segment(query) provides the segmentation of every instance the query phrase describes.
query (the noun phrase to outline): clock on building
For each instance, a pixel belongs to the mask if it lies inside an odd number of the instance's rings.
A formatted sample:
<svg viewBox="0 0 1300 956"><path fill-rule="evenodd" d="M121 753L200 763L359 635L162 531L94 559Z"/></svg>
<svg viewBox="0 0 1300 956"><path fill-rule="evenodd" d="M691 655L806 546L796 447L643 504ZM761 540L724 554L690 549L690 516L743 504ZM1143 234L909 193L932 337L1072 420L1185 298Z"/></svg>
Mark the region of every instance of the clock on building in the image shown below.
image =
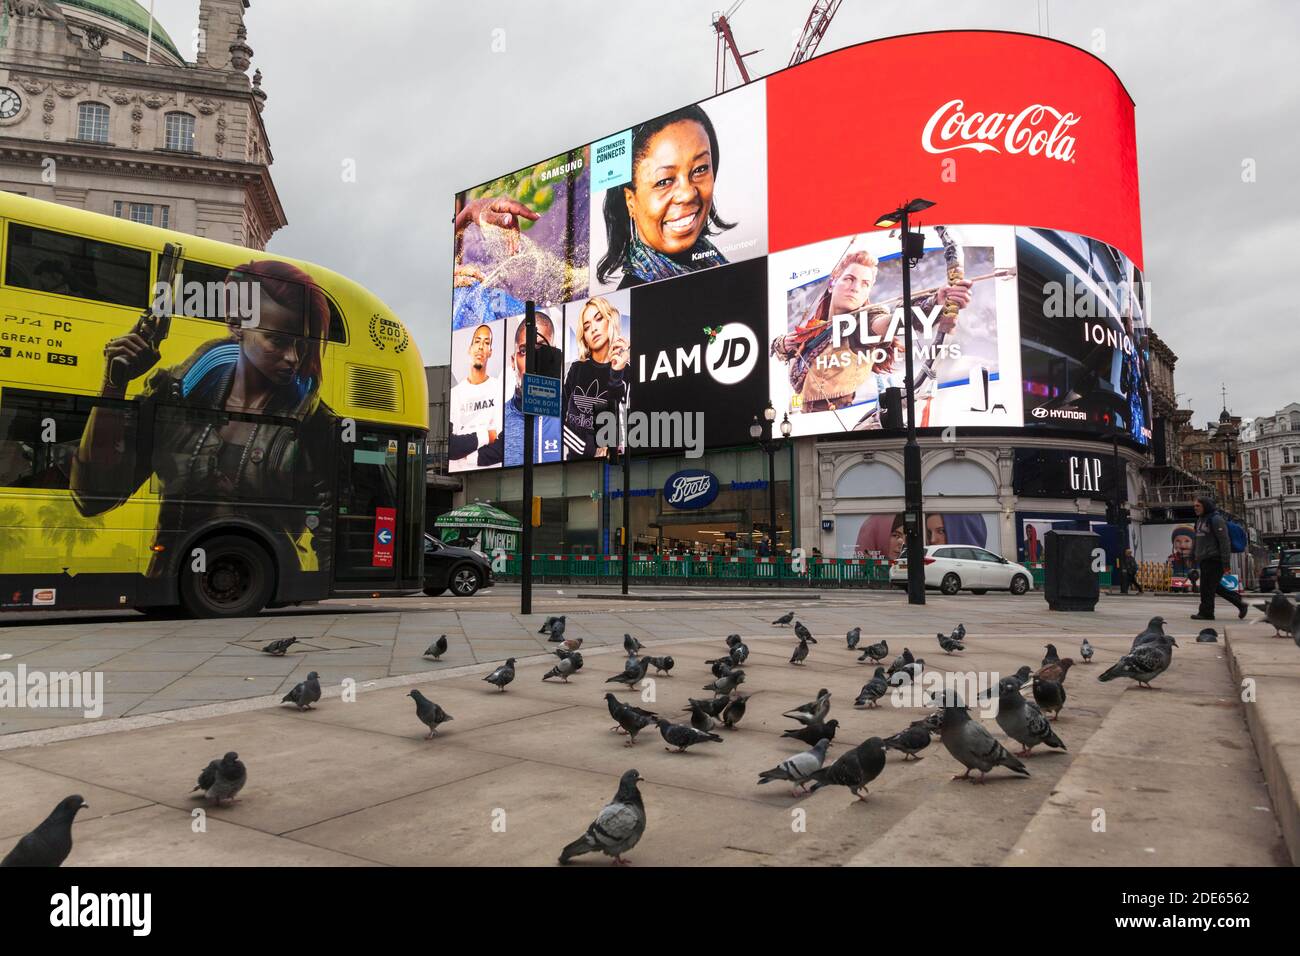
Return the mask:
<svg viewBox="0 0 1300 956"><path fill-rule="evenodd" d="M0 119L11 119L19 113L22 107L22 99L18 92L8 87L0 87Z"/></svg>

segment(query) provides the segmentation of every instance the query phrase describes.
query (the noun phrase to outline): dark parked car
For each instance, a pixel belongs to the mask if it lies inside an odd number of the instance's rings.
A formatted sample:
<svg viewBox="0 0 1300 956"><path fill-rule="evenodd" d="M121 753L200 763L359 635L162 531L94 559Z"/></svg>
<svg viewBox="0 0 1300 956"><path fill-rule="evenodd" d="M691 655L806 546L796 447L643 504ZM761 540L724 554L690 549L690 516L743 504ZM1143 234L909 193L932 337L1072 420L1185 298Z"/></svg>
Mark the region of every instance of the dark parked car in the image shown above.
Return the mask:
<svg viewBox="0 0 1300 956"><path fill-rule="evenodd" d="M1300 591L1300 549L1284 551L1281 556L1277 582L1279 590L1285 592Z"/></svg>
<svg viewBox="0 0 1300 956"><path fill-rule="evenodd" d="M1280 566L1278 562L1272 562L1262 569L1259 576L1258 587L1259 591L1267 593L1277 589Z"/></svg>
<svg viewBox="0 0 1300 956"><path fill-rule="evenodd" d="M451 546L426 533L425 537L424 594L431 596L442 595L449 587L453 594L459 597L469 597L482 588L491 587L494 583L489 559L481 553L468 548Z"/></svg>

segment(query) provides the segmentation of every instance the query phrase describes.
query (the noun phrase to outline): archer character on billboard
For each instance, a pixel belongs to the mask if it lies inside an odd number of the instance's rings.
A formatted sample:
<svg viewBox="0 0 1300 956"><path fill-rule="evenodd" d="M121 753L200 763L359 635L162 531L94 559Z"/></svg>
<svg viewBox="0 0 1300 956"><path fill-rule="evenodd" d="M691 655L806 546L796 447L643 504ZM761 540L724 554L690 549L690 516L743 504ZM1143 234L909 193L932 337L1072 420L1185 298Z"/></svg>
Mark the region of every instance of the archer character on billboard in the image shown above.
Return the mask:
<svg viewBox="0 0 1300 956"><path fill-rule="evenodd" d="M857 236L832 270L829 283L807 312L795 321L792 331L771 341L770 354L788 366L789 381L800 411L808 413L841 409L875 398L881 389L902 384L898 367L903 365L901 335L882 345L892 325L896 302L873 304L869 296L879 274L879 261L863 248L857 248ZM957 312L971 303L970 280L954 278L943 288L914 295L911 305L928 313L937 307L943 311L933 327L935 337L951 334L957 325ZM835 342L835 316L857 314L855 329ZM880 428L878 406L857 427Z"/></svg>
<svg viewBox="0 0 1300 956"><path fill-rule="evenodd" d="M727 260L708 238L736 225L723 220L713 202L720 159L717 136L710 118L700 106L692 105L639 125L632 130L632 179L630 184L608 189L602 204L608 247L597 266L597 280L604 285L621 273L620 289L726 264Z"/></svg>
<svg viewBox="0 0 1300 956"><path fill-rule="evenodd" d="M620 313L604 296L588 299L580 311L576 331L578 359L569 366L562 388L563 437L565 458L606 457L607 449L596 442L599 415L606 410L621 414L629 398L629 387L624 374L630 359L629 341L624 334Z"/></svg>
<svg viewBox="0 0 1300 956"><path fill-rule="evenodd" d="M451 431L448 441L449 471L465 470L501 464L502 447L498 439L502 429L502 384L500 378L490 374L489 366L493 353L493 333L490 325L482 324L473 329L468 348L469 368L465 376L450 389L449 404Z"/></svg>
<svg viewBox="0 0 1300 956"><path fill-rule="evenodd" d="M515 380L515 391L505 406L504 427L504 448L504 464L509 467L523 464L525 419L522 404L524 376L526 372L527 348L526 344L527 324L521 319L518 324L510 357ZM535 416L533 421L534 463L556 462L561 460L561 418L549 416ZM536 310L536 344L539 349L554 347L556 338L554 321L546 311Z"/></svg>
<svg viewBox="0 0 1300 956"><path fill-rule="evenodd" d="M229 301L259 302L255 325L228 311L229 336L203 343L182 364L154 372L131 410L104 405L92 410L73 463L70 486L77 509L85 517L102 514L123 504L152 474L157 477L162 497L158 520L149 576L166 573L172 538L214 517L251 514L291 540L303 571L318 570L329 558L317 535L308 533L307 508L329 509L330 477L337 468L332 450L336 416L320 397L322 340L330 318L325 297L310 276L291 264L275 261L254 261L232 270L226 279ZM148 372L160 360L159 345L137 330L107 342L102 398L124 399L128 382ZM250 283L252 290L234 291L238 283ZM153 421L152 434L140 425Z"/></svg>

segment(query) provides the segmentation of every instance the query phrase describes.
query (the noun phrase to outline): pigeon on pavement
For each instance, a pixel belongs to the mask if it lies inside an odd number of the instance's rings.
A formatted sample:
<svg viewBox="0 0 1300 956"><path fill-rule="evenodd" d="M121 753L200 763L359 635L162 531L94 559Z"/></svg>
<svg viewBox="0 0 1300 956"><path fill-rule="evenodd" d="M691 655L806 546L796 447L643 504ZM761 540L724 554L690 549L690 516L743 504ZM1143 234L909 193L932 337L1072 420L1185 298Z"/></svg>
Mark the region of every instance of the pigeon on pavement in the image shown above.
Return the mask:
<svg viewBox="0 0 1300 956"><path fill-rule="evenodd" d="M643 680L650 666L649 658L640 658L633 664L630 660L622 673L606 679L606 683L621 683L626 685L630 688Z"/></svg>
<svg viewBox="0 0 1300 956"><path fill-rule="evenodd" d="M742 642L738 642L731 646L730 659L733 668L744 664L748 657L750 652L748 646Z"/></svg>
<svg viewBox="0 0 1300 956"><path fill-rule="evenodd" d="M698 705L693 705L691 709L691 716L690 723L693 728L702 732L711 732L722 722L710 714Z"/></svg>
<svg viewBox="0 0 1300 956"><path fill-rule="evenodd" d="M794 619L794 612L789 612L770 623L776 626L788 626Z"/></svg>
<svg viewBox="0 0 1300 956"><path fill-rule="evenodd" d="M1084 637L1080 649L1080 657L1085 664L1090 664L1094 653L1094 649L1086 637Z"/></svg>
<svg viewBox="0 0 1300 956"><path fill-rule="evenodd" d="M782 738L793 738L812 746L819 740L824 738L832 742L839 724L837 719L833 719L824 723L806 725L796 729L787 730L782 734Z"/></svg>
<svg viewBox="0 0 1300 956"><path fill-rule="evenodd" d="M500 691L504 692L505 688L515 677L515 658L511 657L507 659L505 663L494 670L482 679L498 687Z"/></svg>
<svg viewBox="0 0 1300 956"><path fill-rule="evenodd" d="M647 663L655 668L657 674L668 674L674 666L675 662L672 656L667 655L659 657L649 657L643 658Z"/></svg>
<svg viewBox="0 0 1300 956"><path fill-rule="evenodd" d="M275 656L283 656L288 650L298 639L294 636L289 638L272 641L262 648L262 652Z"/></svg>
<svg viewBox="0 0 1300 956"><path fill-rule="evenodd" d="M1049 680L1063 683L1074 662L1072 658L1064 658L1044 666L1033 676L1039 680Z"/></svg>
<svg viewBox="0 0 1300 956"><path fill-rule="evenodd" d="M888 693L888 685L883 666L877 666L874 675L863 687L858 697L855 701L855 706L861 706L865 705L869 708L874 708L878 706L876 702Z"/></svg>
<svg viewBox="0 0 1300 956"><path fill-rule="evenodd" d="M887 676L891 676L910 664L914 663L915 659L909 647L904 647L902 653L897 656L887 671Z"/></svg>
<svg viewBox="0 0 1300 956"><path fill-rule="evenodd" d="M239 759L237 753L232 751L225 754L222 759L211 761L200 774L196 785L191 792L203 790L205 797L220 806L223 801L233 801L247 781L247 769Z"/></svg>
<svg viewBox="0 0 1300 956"><path fill-rule="evenodd" d="M688 706L683 708L683 712L690 712L696 709L697 707L713 717L720 717L723 711L731 701L731 697L727 695L719 695L712 698L704 699L688 698Z"/></svg>
<svg viewBox="0 0 1300 956"><path fill-rule="evenodd" d="M645 831L647 820L642 797L637 785L644 780L633 768L623 774L614 798L601 810L584 835L564 847L559 858L560 864L566 864L576 856L598 851L612 857L614 866L628 863L621 857L638 843Z"/></svg>
<svg viewBox="0 0 1300 956"><path fill-rule="evenodd" d="M549 635L554 625L560 618L556 616L548 616L539 629L538 633Z"/></svg>
<svg viewBox="0 0 1300 956"><path fill-rule="evenodd" d="M1218 638L1217 631L1213 628L1204 628L1197 636L1197 643L1217 643Z"/></svg>
<svg viewBox="0 0 1300 956"><path fill-rule="evenodd" d="M859 663L868 661L878 662L886 658L889 652L887 640L881 640L880 642L869 645L864 649L863 653L858 659Z"/></svg>
<svg viewBox="0 0 1300 956"><path fill-rule="evenodd" d="M610 714L617 724L611 730L620 731L628 735L629 739L625 746L634 746L636 734L656 722L659 716L654 713L621 701L612 693L606 692L605 697Z"/></svg>
<svg viewBox="0 0 1300 956"><path fill-rule="evenodd" d="M282 703L290 702L296 705L299 710L312 709L311 705L321 699L321 688L317 671L310 671L304 681L300 682L282 698Z"/></svg>
<svg viewBox="0 0 1300 956"><path fill-rule="evenodd" d="M783 713L783 716L791 717L806 725L823 721L828 713L830 707L831 693L827 688L821 688L814 700Z"/></svg>
<svg viewBox="0 0 1300 956"><path fill-rule="evenodd" d="M1066 693L1063 682L1049 679L1036 678L1032 682L1032 691L1035 702L1045 711L1051 711L1053 720L1057 719L1066 701Z"/></svg>
<svg viewBox="0 0 1300 956"><path fill-rule="evenodd" d="M24 835L0 862L0 867L60 867L72 850L71 827L78 811L88 806L81 795L71 795L60 801L53 810L35 829Z"/></svg>
<svg viewBox="0 0 1300 956"><path fill-rule="evenodd" d="M941 741L950 754L960 763L967 768L964 774L956 776L952 779L970 779L970 770L979 770L981 783L988 771L997 766L1002 766L1022 775L1029 776L1029 772L1019 760L1008 751L979 721L972 719L968 711L955 696L950 694L945 697L940 735Z"/></svg>
<svg viewBox="0 0 1300 956"><path fill-rule="evenodd" d="M813 636L807 627L801 621L796 621L794 627L796 637L802 642L816 644L817 640Z"/></svg>
<svg viewBox="0 0 1300 956"><path fill-rule="evenodd" d="M952 633L952 638L959 641L964 641L967 632L964 623L959 623Z"/></svg>
<svg viewBox="0 0 1300 956"><path fill-rule="evenodd" d="M565 616L558 616L552 623L548 633L548 642L555 643L563 642L565 639L564 635L566 626L566 621Z"/></svg>
<svg viewBox="0 0 1300 956"><path fill-rule="evenodd" d="M747 701L751 695L741 695L734 689L726 704L720 714L723 724L727 729L734 730L745 714L747 706Z"/></svg>
<svg viewBox="0 0 1300 956"><path fill-rule="evenodd" d="M643 647L642 643L629 634L625 633L623 644L625 651L630 655L636 655Z"/></svg>
<svg viewBox="0 0 1300 956"><path fill-rule="evenodd" d="M437 660L445 653L448 648L447 634L443 634L435 641L429 647L422 656L426 657L430 657Z"/></svg>
<svg viewBox="0 0 1300 956"><path fill-rule="evenodd" d="M1042 661L1041 666L1046 666L1056 662L1060 659L1055 645L1051 643L1044 645L1047 652Z"/></svg>
<svg viewBox="0 0 1300 956"><path fill-rule="evenodd" d="M665 718L658 718L657 723L662 737L671 746L664 749L672 751L676 747L676 752L683 753L690 746L703 742L722 742L723 738L713 733L700 731L692 726L675 724Z"/></svg>
<svg viewBox="0 0 1300 956"><path fill-rule="evenodd" d="M560 659L557 664L543 675L542 680L547 680L553 677L559 677L564 683L568 683L568 678L578 671L584 662L579 651L574 653Z"/></svg>
<svg viewBox="0 0 1300 956"><path fill-rule="evenodd" d="M920 685L925 663L924 658L917 658L913 662L894 672L894 674L888 677L888 684L892 687L899 687L911 684Z"/></svg>
<svg viewBox="0 0 1300 956"><path fill-rule="evenodd" d="M852 650L856 650L861 636L861 627L855 626L847 632L846 637L847 649Z"/></svg>
<svg viewBox="0 0 1300 956"><path fill-rule="evenodd" d="M1256 608L1264 613L1266 623L1274 627L1276 637L1296 637L1300 632L1300 620L1297 616L1297 606L1287 595L1280 591L1275 591L1269 602L1256 604Z"/></svg>
<svg viewBox="0 0 1300 956"><path fill-rule="evenodd" d="M807 657L809 652L808 642L801 640L796 646L793 651L789 663L795 665L802 664Z"/></svg>
<svg viewBox="0 0 1300 956"><path fill-rule="evenodd" d="M1166 623L1164 617L1156 616L1150 619L1146 628L1136 636L1131 645L1130 652L1143 644L1152 643L1165 636L1163 625Z"/></svg>
<svg viewBox="0 0 1300 956"><path fill-rule="evenodd" d="M1140 687L1150 688L1150 681L1167 670L1172 661L1172 647L1178 646L1176 640L1170 636L1160 635L1156 640L1139 646L1123 657L1099 676L1098 681L1107 682L1123 676L1136 681Z"/></svg>
<svg viewBox="0 0 1300 956"><path fill-rule="evenodd" d="M735 668L731 657L725 657L712 660L707 662L710 666L710 670L715 678L720 678L725 676Z"/></svg>
<svg viewBox="0 0 1300 956"><path fill-rule="evenodd" d="M575 651L580 649L583 643L584 638L578 637L576 638L566 639L561 642L561 648L568 651Z"/></svg>
<svg viewBox="0 0 1300 956"><path fill-rule="evenodd" d="M746 676L744 670L733 670L725 675L706 685L701 689L712 690L717 694L726 694L744 682Z"/></svg>
<svg viewBox="0 0 1300 956"><path fill-rule="evenodd" d="M427 698L417 689L412 689L408 694L415 702L417 718L428 727L429 731L425 739L432 739L437 731L438 725L453 719L451 715L447 714L440 706Z"/></svg>
<svg viewBox="0 0 1300 956"><path fill-rule="evenodd" d="M1018 689L1008 688L1000 696L996 722L1007 736L1021 744L1022 750L1016 755L1022 757L1027 756L1035 745L1044 744L1052 748L1066 750L1066 746L1056 735L1049 722L1037 705L1025 699Z"/></svg>
<svg viewBox="0 0 1300 956"><path fill-rule="evenodd" d="M814 793L826 786L837 785L847 787L860 800L866 800L867 784L877 778L886 765L886 754L883 742L880 737L871 737L849 752L842 755L830 766L821 768L810 775L810 792Z"/></svg>
<svg viewBox="0 0 1300 956"><path fill-rule="evenodd" d="M760 772L758 782L759 786L777 780L789 781L796 786L792 790L792 796L797 796L805 791L804 784L812 774L823 767L831 740L822 738L811 749L786 759L770 770Z"/></svg>
<svg viewBox="0 0 1300 956"><path fill-rule="evenodd" d="M727 647L731 648L742 642L741 635L734 633L727 636L725 640Z"/></svg>
<svg viewBox="0 0 1300 956"><path fill-rule="evenodd" d="M947 654L951 655L955 651L965 651L964 645L960 640L938 633L936 636L941 649Z"/></svg>
<svg viewBox="0 0 1300 956"><path fill-rule="evenodd" d="M931 739L931 734L925 719L913 722L903 731L884 739L883 744L886 750L895 750L905 754L905 760L911 758L919 760L924 759L916 755L930 745Z"/></svg>

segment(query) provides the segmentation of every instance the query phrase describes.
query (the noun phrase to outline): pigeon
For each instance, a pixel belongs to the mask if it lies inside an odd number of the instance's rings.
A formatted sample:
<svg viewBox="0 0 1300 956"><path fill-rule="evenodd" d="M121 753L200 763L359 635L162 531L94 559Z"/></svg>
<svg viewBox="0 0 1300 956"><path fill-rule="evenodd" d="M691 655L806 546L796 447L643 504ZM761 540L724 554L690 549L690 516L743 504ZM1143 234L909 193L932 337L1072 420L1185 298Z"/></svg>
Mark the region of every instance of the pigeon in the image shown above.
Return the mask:
<svg viewBox="0 0 1300 956"><path fill-rule="evenodd" d="M53 810L35 829L23 836L0 862L0 867L60 867L72 850L72 824L79 810L88 807L81 795L71 795L60 801Z"/></svg>
<svg viewBox="0 0 1300 956"><path fill-rule="evenodd" d="M717 679L712 683L704 685L702 689L712 690L717 694L727 694L745 680L745 672L741 670L733 670L724 676Z"/></svg>
<svg viewBox="0 0 1300 956"><path fill-rule="evenodd" d="M1055 680L1036 678L1032 682L1032 691L1035 702L1045 711L1052 711L1052 720L1057 718L1066 701L1066 693L1063 682Z"/></svg>
<svg viewBox="0 0 1300 956"><path fill-rule="evenodd" d="M1080 647L1080 656L1084 664L1090 664L1094 653L1094 649L1085 636Z"/></svg>
<svg viewBox="0 0 1300 956"><path fill-rule="evenodd" d="M662 737L671 746L664 749L671 751L675 747L677 753L684 753L688 747L705 741L714 742L722 742L723 738L713 733L701 731L692 726L675 724L665 718L658 718L657 723Z"/></svg>
<svg viewBox="0 0 1300 956"><path fill-rule="evenodd" d="M784 760L772 769L760 772L758 782L759 786L776 780L784 780L796 785L792 790L792 796L797 796L805 791L804 783L824 764L831 741L823 737L811 749Z"/></svg>
<svg viewBox="0 0 1300 956"><path fill-rule="evenodd" d="M847 649L851 650L856 650L861 636L861 628L856 626L847 632L846 637Z"/></svg>
<svg viewBox="0 0 1300 956"><path fill-rule="evenodd" d="M731 697L727 695L718 695L713 698L705 699L689 699L687 707L683 708L683 712L691 712L698 708L713 717L720 717L723 711L731 701Z"/></svg>
<svg viewBox="0 0 1300 956"><path fill-rule="evenodd" d="M741 641L731 647L730 658L733 666L738 666L743 665L750 653L748 646Z"/></svg>
<svg viewBox="0 0 1300 956"><path fill-rule="evenodd" d="M928 747L931 741L931 735L925 720L914 721L903 731L883 740L883 744L886 750L895 750L905 754L904 760L911 758L919 760L918 753Z"/></svg>
<svg viewBox="0 0 1300 956"><path fill-rule="evenodd" d="M639 658L634 663L630 660L622 673L606 679L606 683L616 682L624 684L631 688L643 680L650 666L649 658Z"/></svg>
<svg viewBox="0 0 1300 956"><path fill-rule="evenodd" d="M275 656L283 656L287 651L298 639L294 636L289 638L272 641L262 648L262 652Z"/></svg>
<svg viewBox="0 0 1300 956"><path fill-rule="evenodd" d="M320 700L321 696L321 689L317 671L310 671L304 681L300 682L282 698L282 703L290 702L296 705L299 710L312 709L310 705Z"/></svg>
<svg viewBox="0 0 1300 956"><path fill-rule="evenodd" d="M425 739L432 739L436 733L439 724L452 720L452 716L448 714L437 704L427 698L417 689L413 689L407 694L415 701L417 718L430 729Z"/></svg>
<svg viewBox="0 0 1300 956"><path fill-rule="evenodd" d="M964 645L960 640L946 636L939 632L936 636L939 644L946 654L950 655L955 651L965 651Z"/></svg>
<svg viewBox="0 0 1300 956"><path fill-rule="evenodd" d="M539 629L538 633L549 635L551 632L554 625L560 618L556 616L548 616Z"/></svg>
<svg viewBox="0 0 1300 956"><path fill-rule="evenodd" d="M620 779L619 787L611 802L601 810L584 835L564 847L559 858L560 864L566 864L576 856L598 851L612 857L614 866L628 863L621 857L638 843L645 831L647 819L642 797L636 784L645 780L633 769L625 772Z"/></svg>
<svg viewBox="0 0 1300 956"><path fill-rule="evenodd" d="M580 649L583 643L584 638L578 637L577 638L567 639L561 642L561 648L568 651L576 651Z"/></svg>
<svg viewBox="0 0 1300 956"><path fill-rule="evenodd" d="M725 676L733 670L734 666L730 657L715 659L709 662L711 672L715 678L720 678Z"/></svg>
<svg viewBox="0 0 1300 956"><path fill-rule="evenodd" d="M747 706L747 701L751 695L740 695L735 690L720 713L723 724L727 729L734 730L745 714Z"/></svg>
<svg viewBox="0 0 1300 956"><path fill-rule="evenodd" d="M624 648L629 655L636 655L643 647L640 641L625 632L623 644Z"/></svg>
<svg viewBox="0 0 1300 956"><path fill-rule="evenodd" d="M1004 677L1000 679L996 688L991 688L981 693L977 699L987 701L1005 692L1007 688L1019 691L1030 680L1033 675L1032 669L1027 665L1021 667L1015 674Z"/></svg>
<svg viewBox="0 0 1300 956"><path fill-rule="evenodd" d="M799 728L787 730L782 734L782 738L792 738L802 741L810 746L814 745L817 741L823 738L833 741L838 725L838 720L833 719L824 723L809 724Z"/></svg>
<svg viewBox="0 0 1300 956"><path fill-rule="evenodd" d="M855 706L866 706L873 709L877 707L877 701L886 695L888 691L888 685L883 666L877 666L873 677L863 687L858 697L855 701Z"/></svg>
<svg viewBox="0 0 1300 956"><path fill-rule="evenodd" d="M1032 674L1031 666L1025 665L1018 669L1012 677L1019 682L1017 686L1023 686L1030 678Z"/></svg>
<svg viewBox="0 0 1300 956"><path fill-rule="evenodd" d="M789 612L770 623L775 626L788 626L794 619L794 612Z"/></svg>
<svg viewBox="0 0 1300 956"><path fill-rule="evenodd" d="M1060 660L1055 644L1049 643L1045 645L1047 652L1040 665L1044 667Z"/></svg>
<svg viewBox="0 0 1300 956"><path fill-rule="evenodd" d="M1028 755L1035 745L1044 744L1049 747L1064 750L1068 749L1055 733L1048 720L1038 706L1025 699L1018 689L1009 689L1000 695L996 721L998 725L1007 736L1021 744L1022 750L1015 755L1023 758ZM1038 692L1038 682L1035 682L1035 696Z"/></svg>
<svg viewBox="0 0 1300 956"><path fill-rule="evenodd" d="M796 665L802 664L807 657L809 652L808 642L802 640L796 646L788 663Z"/></svg>
<svg viewBox="0 0 1300 956"><path fill-rule="evenodd" d="M887 679L890 687L898 687L921 683L925 661L921 658L917 658L911 663L896 672Z"/></svg>
<svg viewBox="0 0 1300 956"><path fill-rule="evenodd" d="M542 680L544 681L554 677L559 677L564 683L568 683L568 678L578 671L584 662L579 651L574 653L560 659L557 664L543 675Z"/></svg>
<svg viewBox="0 0 1300 956"><path fill-rule="evenodd" d="M1107 682L1123 676L1135 680L1140 687L1150 688L1150 681L1165 671L1172 663L1172 647L1178 647L1175 639L1166 635L1159 635L1155 641L1139 646L1123 657L1099 676L1098 681Z"/></svg>
<svg viewBox="0 0 1300 956"><path fill-rule="evenodd" d="M945 696L940 734L941 742L952 756L967 768L964 774L956 776L952 779L970 779L970 770L978 770L981 774L978 782L982 782L987 772L998 765L1029 777L1029 772L1019 760L1003 747L981 723L973 719L966 708L955 695Z"/></svg>
<svg viewBox="0 0 1300 956"><path fill-rule="evenodd" d="M728 647L732 648L743 641L740 634L729 634L725 640Z"/></svg>
<svg viewBox="0 0 1300 956"><path fill-rule="evenodd" d="M951 637L958 641L964 641L967 632L964 623L959 623L952 633Z"/></svg>
<svg viewBox="0 0 1300 956"><path fill-rule="evenodd" d="M807 627L797 620L794 626L795 636L802 642L815 644L817 642Z"/></svg>
<svg viewBox="0 0 1300 956"><path fill-rule="evenodd" d="M430 657L437 661L448 649L448 643L447 636L443 634L421 655L425 657Z"/></svg>
<svg viewBox="0 0 1300 956"><path fill-rule="evenodd" d="M560 616L554 619L549 630L548 642L555 643L559 643L565 641L564 635L566 626L566 621L565 616ZM580 637L577 641L581 642Z"/></svg>
<svg viewBox="0 0 1300 956"><path fill-rule="evenodd" d="M1141 645L1153 642L1160 638L1165 637L1163 626L1166 623L1164 617L1156 616L1151 618L1145 630L1137 635L1131 644L1130 651L1134 650Z"/></svg>
<svg viewBox="0 0 1300 956"><path fill-rule="evenodd" d="M1033 676L1039 680L1049 680L1063 683L1074 662L1072 658L1064 658L1043 667Z"/></svg>
<svg viewBox="0 0 1300 956"><path fill-rule="evenodd" d="M878 662L886 658L889 652L888 645L886 640L881 640L880 642L869 645L865 648L862 655L858 658L859 662L863 662L867 661Z"/></svg>
<svg viewBox="0 0 1300 956"><path fill-rule="evenodd" d="M815 700L783 713L783 716L791 717L806 725L824 721L830 707L831 692L827 689L821 688Z"/></svg>
<svg viewBox="0 0 1300 956"><path fill-rule="evenodd" d="M225 754L222 759L211 761L200 774L196 785L191 792L203 791L205 797L220 806L223 801L233 801L247 781L247 768L238 758L238 754L232 751Z"/></svg>
<svg viewBox="0 0 1300 956"><path fill-rule="evenodd" d="M1217 643L1218 636L1217 631L1213 628L1205 628L1197 635L1197 643Z"/></svg>
<svg viewBox="0 0 1300 956"><path fill-rule="evenodd" d="M505 663L494 670L482 679L498 687L500 691L504 692L506 687L515 677L515 658L511 657L507 659Z"/></svg>
<svg viewBox="0 0 1300 956"><path fill-rule="evenodd" d="M605 697L610 714L617 724L611 730L619 731L627 734L629 739L625 746L634 746L636 734L656 722L659 716L654 713L621 701L612 693L606 692Z"/></svg>
<svg viewBox="0 0 1300 956"><path fill-rule="evenodd" d="M691 708L691 718L690 723L693 728L699 731L707 733L712 731L722 722L708 713L697 705Z"/></svg>
<svg viewBox="0 0 1300 956"><path fill-rule="evenodd" d="M859 800L866 800L867 784L879 776L886 763L885 747L880 737L871 737L849 752L842 755L831 765L815 771L809 778L810 792L814 793L826 786L836 785L848 787Z"/></svg>
<svg viewBox="0 0 1300 956"><path fill-rule="evenodd" d="M903 652L896 658L887 671L887 676L891 676L898 671L902 670L904 667L913 663L915 659L909 648L904 647Z"/></svg>
<svg viewBox="0 0 1300 956"><path fill-rule="evenodd" d="M1284 593L1277 591L1272 596L1269 602L1255 605L1265 616L1265 622L1275 628L1275 637L1296 637L1300 632L1300 621L1297 617L1297 605Z"/></svg>
<svg viewBox="0 0 1300 956"><path fill-rule="evenodd" d="M674 666L675 662L672 656L666 656L659 657L649 657L643 658L647 663L655 668L657 674L668 674Z"/></svg>
<svg viewBox="0 0 1300 956"><path fill-rule="evenodd" d="M572 651L568 650L562 646L557 648L552 649L552 653L559 659L562 660L578 655L580 656L580 652L575 650Z"/></svg>

